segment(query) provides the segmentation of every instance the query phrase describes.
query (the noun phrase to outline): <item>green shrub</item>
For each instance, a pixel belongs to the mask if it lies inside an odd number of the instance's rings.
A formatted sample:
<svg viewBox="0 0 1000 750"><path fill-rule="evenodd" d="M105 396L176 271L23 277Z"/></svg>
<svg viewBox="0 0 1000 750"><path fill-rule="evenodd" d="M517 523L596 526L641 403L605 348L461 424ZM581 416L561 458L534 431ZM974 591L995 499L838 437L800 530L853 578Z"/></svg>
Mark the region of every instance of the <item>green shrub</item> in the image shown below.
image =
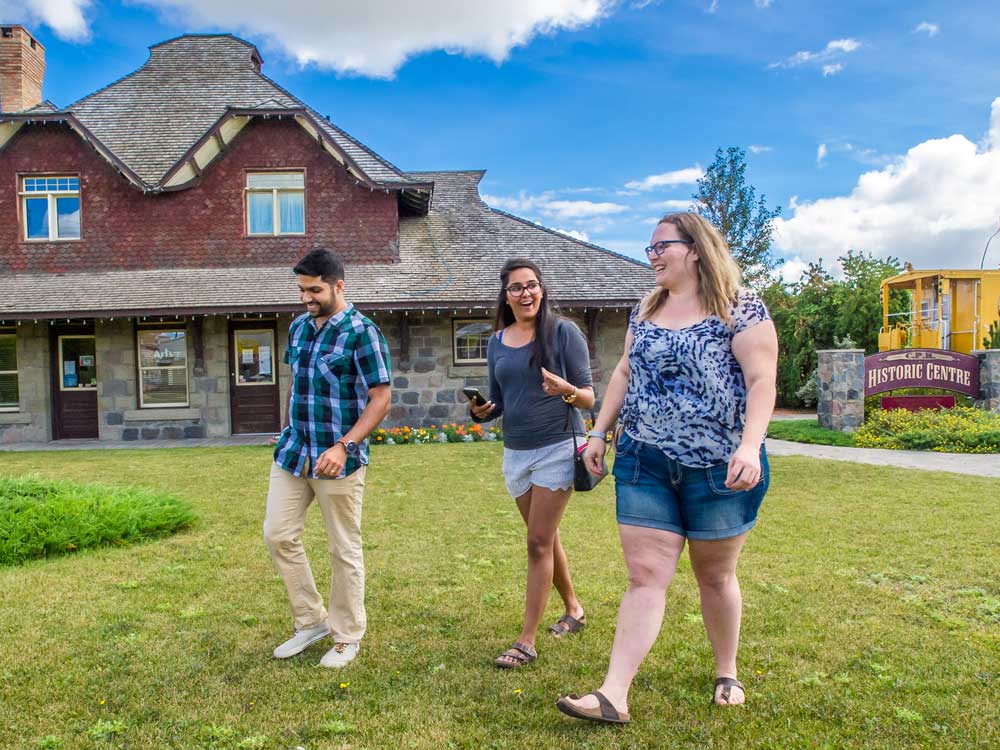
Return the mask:
<svg viewBox="0 0 1000 750"><path fill-rule="evenodd" d="M148 490L77 484L26 478L0 478L0 565L14 565L29 560L63 554L90 547L127 544L171 534L191 524L196 516L187 504L177 498Z"/></svg>
<svg viewBox="0 0 1000 750"><path fill-rule="evenodd" d="M855 446L864 447L921 450L964 453L1000 453L1000 415L970 407L960 406L953 409L931 410L912 412L902 409L888 411L874 410L867 416L864 424L854 435Z"/></svg>

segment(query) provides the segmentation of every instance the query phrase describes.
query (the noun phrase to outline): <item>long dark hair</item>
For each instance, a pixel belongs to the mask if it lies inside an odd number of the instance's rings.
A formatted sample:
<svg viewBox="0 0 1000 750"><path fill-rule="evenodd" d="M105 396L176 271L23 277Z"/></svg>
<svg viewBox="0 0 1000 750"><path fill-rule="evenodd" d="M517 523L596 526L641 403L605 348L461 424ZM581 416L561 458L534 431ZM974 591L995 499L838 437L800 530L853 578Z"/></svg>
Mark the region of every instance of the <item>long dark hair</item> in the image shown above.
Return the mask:
<svg viewBox="0 0 1000 750"><path fill-rule="evenodd" d="M555 339L555 329L561 317L545 286L542 274L538 266L530 260L523 258L512 258L506 262L500 273L500 288L497 298L495 320L495 330L499 331L513 324L516 319L506 291L510 275L514 270L524 268L533 271L542 287L542 294L537 315L534 320L535 326L535 336L531 360L534 365L555 371L551 349Z"/></svg>

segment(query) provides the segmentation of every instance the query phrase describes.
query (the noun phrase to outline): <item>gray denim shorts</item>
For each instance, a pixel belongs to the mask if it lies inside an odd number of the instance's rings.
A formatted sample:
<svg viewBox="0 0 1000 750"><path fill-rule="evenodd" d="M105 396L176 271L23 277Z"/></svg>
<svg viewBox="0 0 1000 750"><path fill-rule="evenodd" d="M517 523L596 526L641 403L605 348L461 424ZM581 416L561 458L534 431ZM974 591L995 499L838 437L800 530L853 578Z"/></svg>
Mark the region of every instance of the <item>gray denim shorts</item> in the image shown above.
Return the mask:
<svg viewBox="0 0 1000 750"><path fill-rule="evenodd" d="M570 439L537 449L523 450L504 448L502 469L508 491L514 499L524 495L532 485L552 490L565 490L573 487L574 475L574 441Z"/></svg>

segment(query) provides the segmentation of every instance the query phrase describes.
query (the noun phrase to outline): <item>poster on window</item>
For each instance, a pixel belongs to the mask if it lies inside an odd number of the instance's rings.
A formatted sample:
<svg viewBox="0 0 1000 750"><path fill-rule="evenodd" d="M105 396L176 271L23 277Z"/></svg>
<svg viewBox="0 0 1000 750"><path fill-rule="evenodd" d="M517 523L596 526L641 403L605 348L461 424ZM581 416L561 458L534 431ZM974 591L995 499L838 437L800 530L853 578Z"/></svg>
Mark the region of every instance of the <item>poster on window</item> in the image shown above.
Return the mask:
<svg viewBox="0 0 1000 750"><path fill-rule="evenodd" d="M73 388L77 387L78 383L76 364L75 360L66 360L64 363L63 386L65 388Z"/></svg>
<svg viewBox="0 0 1000 750"><path fill-rule="evenodd" d="M259 374L264 375L271 375L271 347L262 345L259 349Z"/></svg>
<svg viewBox="0 0 1000 750"><path fill-rule="evenodd" d="M253 349L245 348L241 350L242 364L253 364L254 360L254 354Z"/></svg>
<svg viewBox="0 0 1000 750"><path fill-rule="evenodd" d="M80 355L79 360L79 365L81 368L94 366L94 355Z"/></svg>

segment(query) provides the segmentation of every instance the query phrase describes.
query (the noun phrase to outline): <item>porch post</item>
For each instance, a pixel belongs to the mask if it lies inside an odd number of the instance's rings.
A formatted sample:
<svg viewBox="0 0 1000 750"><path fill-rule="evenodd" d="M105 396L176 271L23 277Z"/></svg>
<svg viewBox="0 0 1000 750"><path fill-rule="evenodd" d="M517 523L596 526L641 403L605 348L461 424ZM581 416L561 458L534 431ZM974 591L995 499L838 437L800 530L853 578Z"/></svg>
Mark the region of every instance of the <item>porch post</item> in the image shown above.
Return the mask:
<svg viewBox="0 0 1000 750"><path fill-rule="evenodd" d="M853 432L864 423L864 349L834 349L817 351L818 364L817 368L818 388L817 414L822 427L843 432Z"/></svg>

